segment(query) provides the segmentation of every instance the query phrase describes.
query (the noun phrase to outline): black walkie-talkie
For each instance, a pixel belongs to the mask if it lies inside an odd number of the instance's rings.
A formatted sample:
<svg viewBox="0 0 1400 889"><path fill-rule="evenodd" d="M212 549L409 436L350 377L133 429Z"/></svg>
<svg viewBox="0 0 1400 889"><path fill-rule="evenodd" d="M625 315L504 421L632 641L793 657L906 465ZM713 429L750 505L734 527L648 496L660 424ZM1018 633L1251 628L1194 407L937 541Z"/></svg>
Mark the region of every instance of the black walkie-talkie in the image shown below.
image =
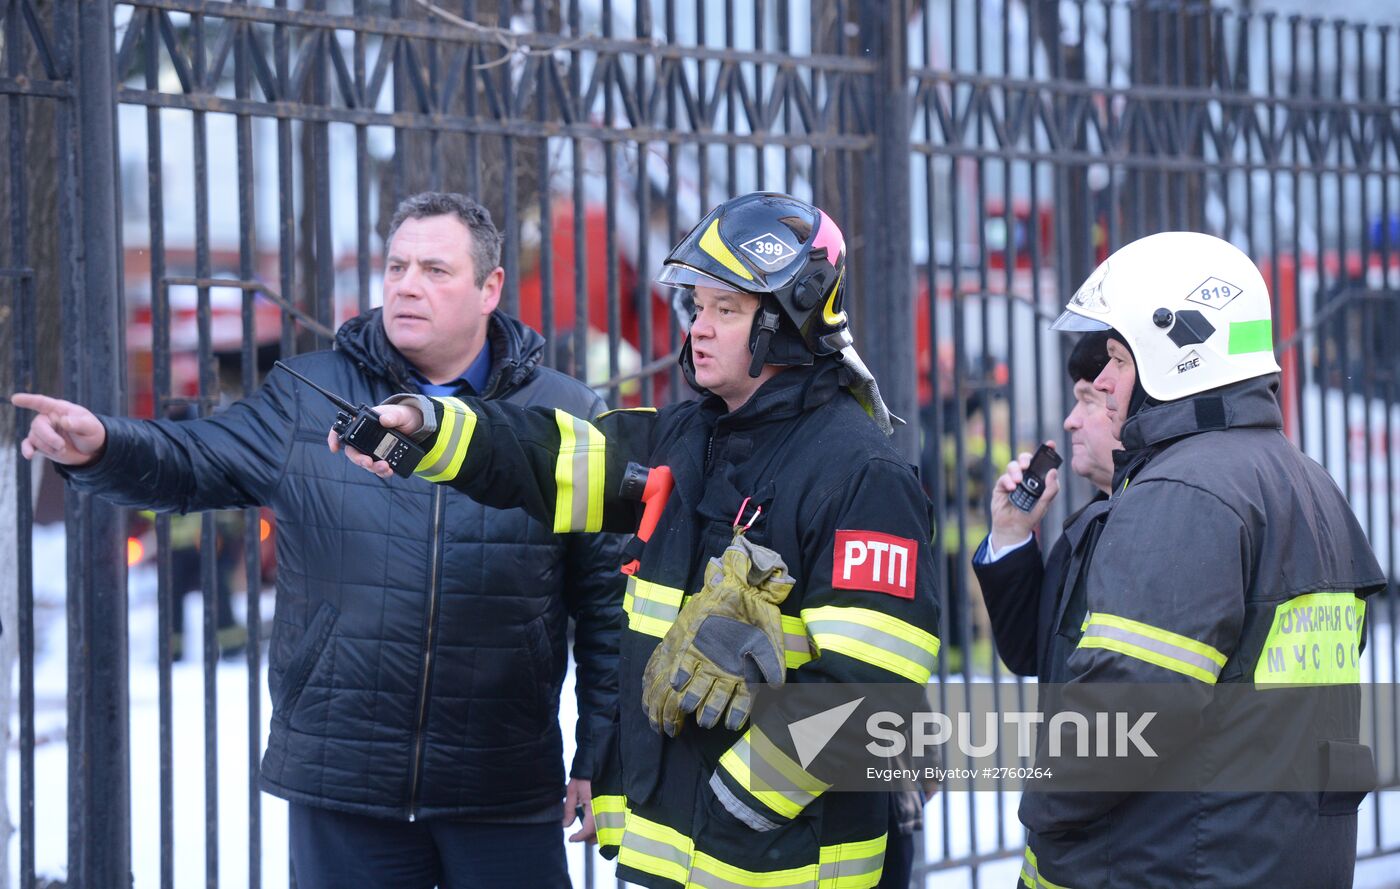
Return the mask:
<svg viewBox="0 0 1400 889"><path fill-rule="evenodd" d="M309 386L332 402L339 409L332 429L338 434L340 441L385 462L401 477L410 477L427 452L414 441L398 431L381 426L378 420L379 415L368 405L362 404L357 407L346 400L332 393L280 361L276 361L275 365Z"/></svg>

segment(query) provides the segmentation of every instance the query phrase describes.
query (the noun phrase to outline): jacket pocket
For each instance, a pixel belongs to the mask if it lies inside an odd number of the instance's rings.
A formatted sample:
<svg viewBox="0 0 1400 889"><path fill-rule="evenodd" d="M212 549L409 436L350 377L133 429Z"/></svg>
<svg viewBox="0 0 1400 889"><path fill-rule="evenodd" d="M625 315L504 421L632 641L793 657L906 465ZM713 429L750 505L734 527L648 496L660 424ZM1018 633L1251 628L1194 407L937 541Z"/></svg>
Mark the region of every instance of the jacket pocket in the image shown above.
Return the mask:
<svg viewBox="0 0 1400 889"><path fill-rule="evenodd" d="M318 607L295 649L281 683L282 691L275 705L275 715L285 720L289 717L321 656L338 616L338 610L329 602L322 602Z"/></svg>
<svg viewBox="0 0 1400 889"><path fill-rule="evenodd" d="M820 837L825 799L817 798L794 819L782 823L770 830L756 830L729 811L708 780L702 776L702 786L698 787L693 833L696 849L739 868L761 872L802 865L821 860ZM808 889L816 889L815 881L808 884L796 884Z"/></svg>
<svg viewBox="0 0 1400 889"><path fill-rule="evenodd" d="M1323 789L1319 792L1318 809L1320 815L1352 815L1356 813L1362 800L1377 784L1377 772L1371 748L1363 744L1331 740L1321 742Z"/></svg>
<svg viewBox="0 0 1400 889"><path fill-rule="evenodd" d="M470 668L470 713L465 742L469 747L516 747L521 744L538 743L557 727L557 712L552 711L555 697L551 651L543 616L529 617L500 608L481 615L483 632L466 640L474 652Z"/></svg>
<svg viewBox="0 0 1400 889"><path fill-rule="evenodd" d="M549 641L543 615L531 620L526 626L525 639L528 660L527 665L531 678L531 700L533 704L532 712L541 723L546 722L552 714L548 713L548 705L553 699L552 647Z"/></svg>

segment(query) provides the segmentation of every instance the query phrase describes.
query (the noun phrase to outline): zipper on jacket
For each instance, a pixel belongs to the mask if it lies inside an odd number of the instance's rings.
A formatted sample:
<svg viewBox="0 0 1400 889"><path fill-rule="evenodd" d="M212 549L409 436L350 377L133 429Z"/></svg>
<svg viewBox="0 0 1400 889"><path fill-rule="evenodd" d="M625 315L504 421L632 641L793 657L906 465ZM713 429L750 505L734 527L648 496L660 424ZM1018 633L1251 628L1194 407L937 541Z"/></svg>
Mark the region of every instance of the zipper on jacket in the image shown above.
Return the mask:
<svg viewBox="0 0 1400 889"><path fill-rule="evenodd" d="M421 761L426 740L424 727L431 671L433 641L439 592L439 558L443 495L443 488L439 485L434 485L433 506L432 545L430 551L430 576L428 621L423 659L423 668L415 733L411 788L409 802L409 822L416 820L417 793L421 776Z"/></svg>

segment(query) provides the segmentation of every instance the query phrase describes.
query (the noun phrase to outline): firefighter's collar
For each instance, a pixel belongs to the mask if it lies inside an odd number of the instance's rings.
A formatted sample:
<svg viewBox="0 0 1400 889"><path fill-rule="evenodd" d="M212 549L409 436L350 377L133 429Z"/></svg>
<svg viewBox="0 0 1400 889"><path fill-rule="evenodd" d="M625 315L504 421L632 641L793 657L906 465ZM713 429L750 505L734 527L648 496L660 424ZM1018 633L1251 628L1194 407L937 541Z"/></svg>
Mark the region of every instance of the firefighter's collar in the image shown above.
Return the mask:
<svg viewBox="0 0 1400 889"><path fill-rule="evenodd" d="M1271 374L1226 386L1190 397L1145 408L1124 422L1121 439L1125 451L1132 452L1203 432L1233 428L1282 428L1282 416L1277 397L1279 375Z"/></svg>
<svg viewBox="0 0 1400 889"><path fill-rule="evenodd" d="M830 400L839 387L837 377L838 367L831 362L819 360L812 365L787 367L763 383L745 403L733 412L725 412L724 402L714 395L706 399L706 408L715 415L717 423L729 427L758 425L794 417Z"/></svg>

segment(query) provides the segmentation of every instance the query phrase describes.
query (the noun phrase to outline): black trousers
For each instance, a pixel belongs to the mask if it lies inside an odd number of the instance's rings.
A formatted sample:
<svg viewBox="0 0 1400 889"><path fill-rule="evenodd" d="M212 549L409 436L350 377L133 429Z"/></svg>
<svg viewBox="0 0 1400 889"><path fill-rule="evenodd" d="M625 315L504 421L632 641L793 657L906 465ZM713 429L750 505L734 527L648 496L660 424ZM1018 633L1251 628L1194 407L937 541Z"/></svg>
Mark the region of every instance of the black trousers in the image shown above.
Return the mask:
<svg viewBox="0 0 1400 889"><path fill-rule="evenodd" d="M350 814L294 803L289 804L290 858L298 889L434 889L536 889L567 889L570 885L564 851L564 831L559 824L499 824L443 819L403 822Z"/></svg>
<svg viewBox="0 0 1400 889"><path fill-rule="evenodd" d="M881 880L876 889L908 889L911 883L915 849L914 836L901 833L892 820L888 836Z"/></svg>

